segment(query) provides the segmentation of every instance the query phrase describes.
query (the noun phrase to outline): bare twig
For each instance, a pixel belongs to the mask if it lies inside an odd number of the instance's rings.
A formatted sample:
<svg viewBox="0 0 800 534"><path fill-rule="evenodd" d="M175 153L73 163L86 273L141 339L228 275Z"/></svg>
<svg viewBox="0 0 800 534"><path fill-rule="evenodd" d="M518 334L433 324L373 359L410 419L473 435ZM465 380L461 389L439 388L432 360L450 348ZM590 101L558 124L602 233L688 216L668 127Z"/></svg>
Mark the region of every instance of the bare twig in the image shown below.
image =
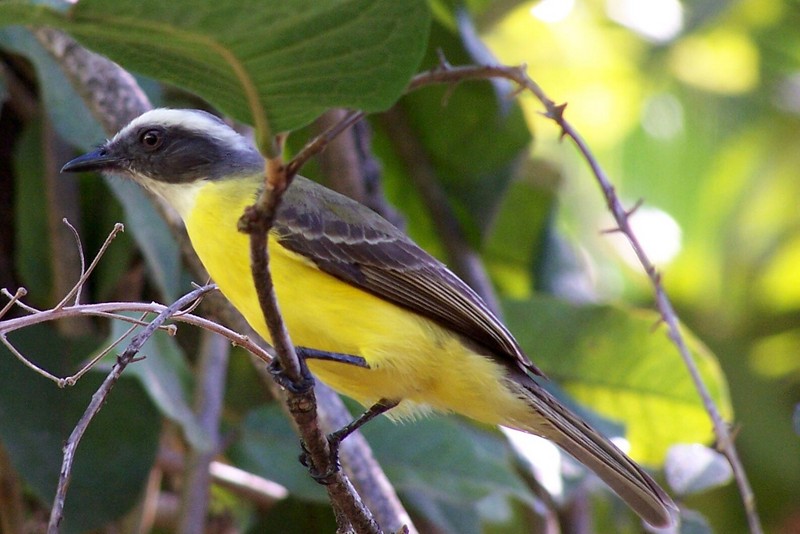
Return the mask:
<svg viewBox="0 0 800 534"><path fill-rule="evenodd" d="M468 80L495 78L505 78L518 84L520 88L532 92L545 108L544 115L558 124L564 136L570 138L589 165L594 176L601 188L607 204L621 232L625 235L651 282L657 307L668 329L668 335L677 348L712 421L718 446L730 463L741 494L751 534L761 534L762 529L755 503L755 498L725 421L722 418L702 378L681 332L677 315L664 289L660 275L649 259L629 223L630 212L623 207L612 184L582 137L564 117L565 104L555 104L527 74L525 66L512 67L491 65L456 67L451 66L445 61L441 61L440 65L430 71L417 75L409 85L409 90L437 83L456 83Z"/></svg>
<svg viewBox="0 0 800 534"><path fill-rule="evenodd" d="M82 304L75 306L67 306L60 309L43 310L31 315L0 321L0 341L7 341L7 335L11 332L30 326L59 319L81 315L90 316L108 317L144 326L149 324L134 318L118 314L122 312L161 314L167 307L157 303L115 302L108 303ZM238 333L216 322L191 314L177 313L172 316L173 320L195 326L222 335L234 346L240 346L255 356L264 363L269 364L272 360L272 355L266 350L262 348L249 337ZM17 352L18 356L28 367L32 365L27 358ZM174 331L174 325L163 325L158 328L166 329L170 332ZM66 379L47 376L56 383L62 383ZM203 286L203 288L216 289L215 285ZM6 346L12 351L16 351L9 342ZM33 367L38 372L39 367Z"/></svg>
<svg viewBox="0 0 800 534"><path fill-rule="evenodd" d="M160 313L148 326L135 336L122 354L118 356L117 362L101 385L93 395L90 403L65 443L63 460L59 480L48 527L48 534L55 534L59 532L59 526L63 518L63 511L66 498L66 493L70 482L75 453L82 437L91 421L101 408L111 390L118 380L126 366L133 361L139 350L158 328L176 312L213 289L215 287L208 285L194 290L180 298Z"/></svg>
<svg viewBox="0 0 800 534"><path fill-rule="evenodd" d="M13 295L4 288L2 289L3 294L9 298L9 302L0 310L0 320L11 309L12 309L17 302L28 293L25 288L18 288L16 292Z"/></svg>
<svg viewBox="0 0 800 534"><path fill-rule="evenodd" d="M124 231L124 226L120 223L116 223L113 229L106 238L100 249L87 269L81 273L81 276L64 298L54 307L57 309L62 307L75 296L77 303L80 291L87 280L94 270L110 244L120 232ZM66 219L64 222L69 225Z"/></svg>

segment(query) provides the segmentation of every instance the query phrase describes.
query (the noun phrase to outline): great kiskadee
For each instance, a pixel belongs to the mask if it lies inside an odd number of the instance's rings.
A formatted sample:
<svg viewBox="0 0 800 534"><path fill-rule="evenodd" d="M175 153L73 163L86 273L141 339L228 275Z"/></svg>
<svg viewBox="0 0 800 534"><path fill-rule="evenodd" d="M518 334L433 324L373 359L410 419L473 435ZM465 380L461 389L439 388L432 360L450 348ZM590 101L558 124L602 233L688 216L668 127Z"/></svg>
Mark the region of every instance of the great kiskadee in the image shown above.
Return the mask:
<svg viewBox="0 0 800 534"><path fill-rule="evenodd" d="M284 196L268 238L271 271L280 308L293 343L302 347L363 358L367 366L311 359L307 363L313 373L336 390L368 406L382 399L399 402L393 412L406 415L433 410L458 413L485 423L514 428L552 440L597 474L648 523L657 527L671 524L675 506L668 495L629 457L556 400L537 383L543 376L526 356L512 335L472 289L395 227L365 206L297 175ZM264 185L264 160L250 142L213 115L197 110L156 109L139 116L96 150L68 162L62 171L100 171L128 176L163 199L181 215L195 250L221 291L265 339L270 340L251 276L248 236L237 231L237 222L246 206L253 204Z"/></svg>

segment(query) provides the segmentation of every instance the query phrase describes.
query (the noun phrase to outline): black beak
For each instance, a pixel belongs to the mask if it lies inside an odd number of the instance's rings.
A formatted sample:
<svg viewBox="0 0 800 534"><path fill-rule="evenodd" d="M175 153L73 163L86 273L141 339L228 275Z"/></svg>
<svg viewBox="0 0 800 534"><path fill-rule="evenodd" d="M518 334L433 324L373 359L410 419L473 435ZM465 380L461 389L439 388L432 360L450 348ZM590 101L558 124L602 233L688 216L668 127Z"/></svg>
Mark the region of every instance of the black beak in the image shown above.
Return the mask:
<svg viewBox="0 0 800 534"><path fill-rule="evenodd" d="M114 169L120 161L118 157L111 154L107 147L103 146L93 151L78 157L68 162L62 167L61 172L73 172L96 171L101 171Z"/></svg>

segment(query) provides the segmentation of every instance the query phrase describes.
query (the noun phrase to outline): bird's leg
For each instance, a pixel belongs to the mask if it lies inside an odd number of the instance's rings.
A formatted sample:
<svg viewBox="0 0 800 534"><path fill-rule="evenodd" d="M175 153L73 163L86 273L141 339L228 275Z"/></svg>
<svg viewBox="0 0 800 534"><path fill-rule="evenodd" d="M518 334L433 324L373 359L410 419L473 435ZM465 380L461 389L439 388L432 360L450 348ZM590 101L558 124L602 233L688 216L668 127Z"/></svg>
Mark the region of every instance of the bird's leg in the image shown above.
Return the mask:
<svg viewBox="0 0 800 534"><path fill-rule="evenodd" d="M347 354L333 352L323 351L306 347L296 347L296 350L299 356L305 359L312 359L337 362L364 368L369 370L369 365L363 357Z"/></svg>
<svg viewBox="0 0 800 534"><path fill-rule="evenodd" d="M339 460L339 451L341 443L345 438L376 417L399 405L399 401L386 399L381 399L368 409L358 417L340 429L327 435L331 459L331 468L324 473L312 473L312 477L320 484L329 484L333 481L332 477L341 467ZM307 467L310 465L310 459L304 446L304 452L301 456L301 463Z"/></svg>
<svg viewBox="0 0 800 534"><path fill-rule="evenodd" d="M363 357L346 354L323 351L306 347L295 347L299 359L301 371L301 378L299 382L291 379L286 375L277 358L273 359L268 368L270 373L278 384L286 389L291 391L296 394L307 392L314 384L314 380L306 364L306 359L315 359L325 361L330 361L352 365L368 369L369 366Z"/></svg>

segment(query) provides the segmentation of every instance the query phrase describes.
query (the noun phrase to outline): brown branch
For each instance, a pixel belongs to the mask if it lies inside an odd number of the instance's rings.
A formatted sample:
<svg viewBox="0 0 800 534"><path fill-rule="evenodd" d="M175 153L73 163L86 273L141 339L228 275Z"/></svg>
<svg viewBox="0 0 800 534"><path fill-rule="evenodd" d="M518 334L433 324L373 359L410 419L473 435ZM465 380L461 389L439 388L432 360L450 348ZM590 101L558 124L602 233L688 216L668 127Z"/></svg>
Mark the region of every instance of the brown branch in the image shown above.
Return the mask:
<svg viewBox="0 0 800 534"><path fill-rule="evenodd" d="M751 534L759 534L763 531L755 504L755 498L725 421L722 418L702 378L681 332L677 315L665 290L659 273L648 257L629 223L629 212L623 206L612 184L583 138L564 117L565 104L555 104L528 75L525 66L514 67L485 65L479 66L452 67L444 60L436 68L415 76L409 86L410 91L430 84L457 83L469 80L484 80L488 78L504 78L515 82L521 89L533 93L545 109L544 115L560 126L563 137L570 138L589 165L594 176L600 186L608 207L614 218L619 229L627 238L652 285L658 310L668 328L669 337L675 345L712 421L719 450L725 455L731 465L743 502Z"/></svg>
<svg viewBox="0 0 800 534"><path fill-rule="evenodd" d="M182 308L200 298L206 293L212 290L214 286L205 286L196 289L185 295L161 312L147 327L134 337L123 353L118 356L117 361L99 388L95 391L89 404L65 443L63 460L56 492L48 526L48 534L56 534L60 531L59 526L62 520L67 491L70 482L73 462L77 448L89 424L104 404L108 395L129 363L133 362L136 355L143 345L156 331L163 323Z"/></svg>
<svg viewBox="0 0 800 534"><path fill-rule="evenodd" d="M294 176L287 173L287 169L278 158L267 160L266 187L254 205L247 208L239 223L239 229L250 236L251 270L259 301L279 363L280 371L288 382L295 385L285 389L285 401L296 424L311 464L309 468L317 475L330 475L326 488L336 516L340 532L352 530L358 533L377 533L381 531L369 510L364 505L349 480L337 466L336 459L332 458L326 434L321 429L317 414L317 401L308 370L298 357L280 313L270 271L268 267L269 260L267 242L267 237L283 194Z"/></svg>
<svg viewBox="0 0 800 534"><path fill-rule="evenodd" d="M352 121L350 115L356 112L349 112L339 107L328 111L318 119L316 125L321 131L322 136L339 129L345 124L352 123L352 127L331 140L325 149L319 151L320 169L327 185L332 189L347 196L368 207L400 228L404 225L403 218L387 200L383 193L380 177L381 167L371 151L371 132L369 122L361 120ZM354 118L363 116L357 113Z"/></svg>

